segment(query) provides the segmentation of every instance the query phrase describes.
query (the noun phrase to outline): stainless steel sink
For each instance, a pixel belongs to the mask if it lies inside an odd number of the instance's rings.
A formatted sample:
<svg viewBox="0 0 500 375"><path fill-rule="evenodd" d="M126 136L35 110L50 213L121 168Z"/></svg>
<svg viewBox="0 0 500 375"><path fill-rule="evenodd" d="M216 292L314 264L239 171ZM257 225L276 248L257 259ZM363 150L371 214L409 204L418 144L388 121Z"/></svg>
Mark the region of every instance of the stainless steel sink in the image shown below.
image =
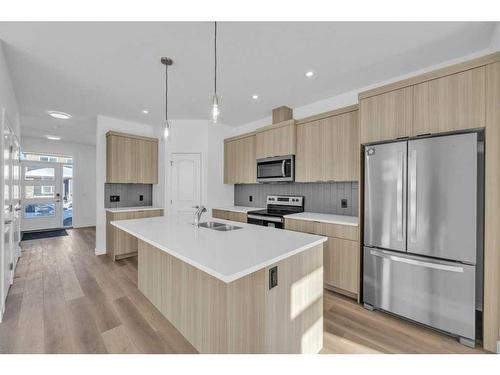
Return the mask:
<svg viewBox="0 0 500 375"><path fill-rule="evenodd" d="M243 228L242 227L226 224L223 223L210 221L211 222L204 222L199 224L199 227L201 227L219 231L230 231L235 230Z"/></svg>
<svg viewBox="0 0 500 375"><path fill-rule="evenodd" d="M213 229L219 231L230 231L240 229L242 229L242 227L230 225L221 225L223 226L218 226L211 229Z"/></svg>
<svg viewBox="0 0 500 375"><path fill-rule="evenodd" d="M199 224L199 227L202 227L211 229L215 229L217 227L223 226L227 225L223 223L210 221L211 222L204 222Z"/></svg>

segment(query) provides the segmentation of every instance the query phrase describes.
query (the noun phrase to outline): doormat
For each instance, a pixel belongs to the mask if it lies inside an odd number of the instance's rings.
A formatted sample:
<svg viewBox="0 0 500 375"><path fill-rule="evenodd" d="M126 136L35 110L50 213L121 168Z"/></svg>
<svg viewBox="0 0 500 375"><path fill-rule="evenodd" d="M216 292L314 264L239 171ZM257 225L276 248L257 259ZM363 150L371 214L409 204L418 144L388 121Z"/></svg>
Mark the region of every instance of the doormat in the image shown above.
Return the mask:
<svg viewBox="0 0 500 375"><path fill-rule="evenodd" d="M43 231L35 232L31 232L23 233L22 240L23 241L39 239L57 237L63 236L67 236L68 234L66 230L65 229L61 229L59 230Z"/></svg>

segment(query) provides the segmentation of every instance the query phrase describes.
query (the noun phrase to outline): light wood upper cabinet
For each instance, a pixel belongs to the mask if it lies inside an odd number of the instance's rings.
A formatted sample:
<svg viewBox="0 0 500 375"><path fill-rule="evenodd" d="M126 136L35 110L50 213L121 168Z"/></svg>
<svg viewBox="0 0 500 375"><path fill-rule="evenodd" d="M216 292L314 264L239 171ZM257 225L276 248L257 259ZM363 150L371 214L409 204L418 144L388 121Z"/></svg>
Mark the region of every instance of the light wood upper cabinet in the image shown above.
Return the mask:
<svg viewBox="0 0 500 375"><path fill-rule="evenodd" d="M226 140L224 143L224 184L235 184L256 183L256 168L255 145L255 135L230 140Z"/></svg>
<svg viewBox="0 0 500 375"><path fill-rule="evenodd" d="M406 87L401 89L395 90L375 96L365 98L360 100L360 133L361 143L366 143L394 139L401 137L407 137L411 135L412 124L413 94L413 87Z"/></svg>
<svg viewBox="0 0 500 375"><path fill-rule="evenodd" d="M114 132L107 132L107 148L106 152L107 156L106 165L106 182L111 183L135 183L158 184L158 140L153 138L149 138Z"/></svg>
<svg viewBox="0 0 500 375"><path fill-rule="evenodd" d="M296 181L301 182L328 181L358 181L359 146L358 112L357 110L297 125Z"/></svg>
<svg viewBox="0 0 500 375"><path fill-rule="evenodd" d="M472 128L480 128L485 126L485 90L485 66L475 68L418 84L414 86L414 115L412 136L430 133L435 133Z"/></svg>
<svg viewBox="0 0 500 375"><path fill-rule="evenodd" d="M257 131L256 136L256 159L278 156L293 155L296 153L296 128L294 119L277 124L266 127L262 130Z"/></svg>

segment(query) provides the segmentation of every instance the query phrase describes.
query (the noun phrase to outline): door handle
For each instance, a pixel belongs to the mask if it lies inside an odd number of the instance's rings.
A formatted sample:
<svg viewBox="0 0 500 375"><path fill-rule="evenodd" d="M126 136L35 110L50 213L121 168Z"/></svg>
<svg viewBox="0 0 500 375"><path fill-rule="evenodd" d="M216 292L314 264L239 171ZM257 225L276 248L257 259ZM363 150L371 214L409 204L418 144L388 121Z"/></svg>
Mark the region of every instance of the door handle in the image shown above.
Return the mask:
<svg viewBox="0 0 500 375"><path fill-rule="evenodd" d="M417 185L417 150L413 149L415 150L410 150L409 157L409 165L410 163L409 172L409 222L410 242L417 242Z"/></svg>
<svg viewBox="0 0 500 375"><path fill-rule="evenodd" d="M396 206L397 224L397 238L399 242L403 240L403 205L404 204L403 199L404 198L403 193L404 164L404 155L403 151L398 151L398 165L397 188L397 202Z"/></svg>
<svg viewBox="0 0 500 375"><path fill-rule="evenodd" d="M464 271L463 267L457 266L448 265L444 264L427 262L414 259L410 258L401 257L371 250L370 253L371 255L397 262L404 263L412 265L446 271L463 273Z"/></svg>
<svg viewBox="0 0 500 375"><path fill-rule="evenodd" d="M282 173L282 177L286 177L285 174L285 168L286 160L283 160L282 163L282 169L281 167Z"/></svg>

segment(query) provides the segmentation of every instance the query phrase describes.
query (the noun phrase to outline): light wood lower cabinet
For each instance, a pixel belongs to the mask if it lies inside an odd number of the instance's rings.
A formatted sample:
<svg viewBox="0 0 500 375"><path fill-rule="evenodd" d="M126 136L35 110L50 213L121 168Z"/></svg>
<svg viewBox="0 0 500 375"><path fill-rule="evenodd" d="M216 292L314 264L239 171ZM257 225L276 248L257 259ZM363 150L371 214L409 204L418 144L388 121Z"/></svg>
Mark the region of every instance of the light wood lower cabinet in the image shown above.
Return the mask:
<svg viewBox="0 0 500 375"><path fill-rule="evenodd" d="M214 209L212 211L212 217L227 220L240 222L245 223L247 223L247 214L245 213L226 210Z"/></svg>
<svg viewBox="0 0 500 375"><path fill-rule="evenodd" d="M360 260L359 256L358 227L354 226L334 224L312 221L285 218L285 229L320 235L328 237L328 241L324 244L324 279L325 287L353 298L357 298L359 291Z"/></svg>
<svg viewBox="0 0 500 375"><path fill-rule="evenodd" d="M163 216L163 212L162 208L157 210L147 210L124 212L106 212L106 254L114 260L121 259L137 255L138 247L138 242L136 237L132 236L110 224L111 221L138 219L152 217Z"/></svg>
<svg viewBox="0 0 500 375"><path fill-rule="evenodd" d="M327 285L340 292L344 291L353 298L356 298L358 291L359 248L359 242L337 238L329 237L324 246L324 281Z"/></svg>

